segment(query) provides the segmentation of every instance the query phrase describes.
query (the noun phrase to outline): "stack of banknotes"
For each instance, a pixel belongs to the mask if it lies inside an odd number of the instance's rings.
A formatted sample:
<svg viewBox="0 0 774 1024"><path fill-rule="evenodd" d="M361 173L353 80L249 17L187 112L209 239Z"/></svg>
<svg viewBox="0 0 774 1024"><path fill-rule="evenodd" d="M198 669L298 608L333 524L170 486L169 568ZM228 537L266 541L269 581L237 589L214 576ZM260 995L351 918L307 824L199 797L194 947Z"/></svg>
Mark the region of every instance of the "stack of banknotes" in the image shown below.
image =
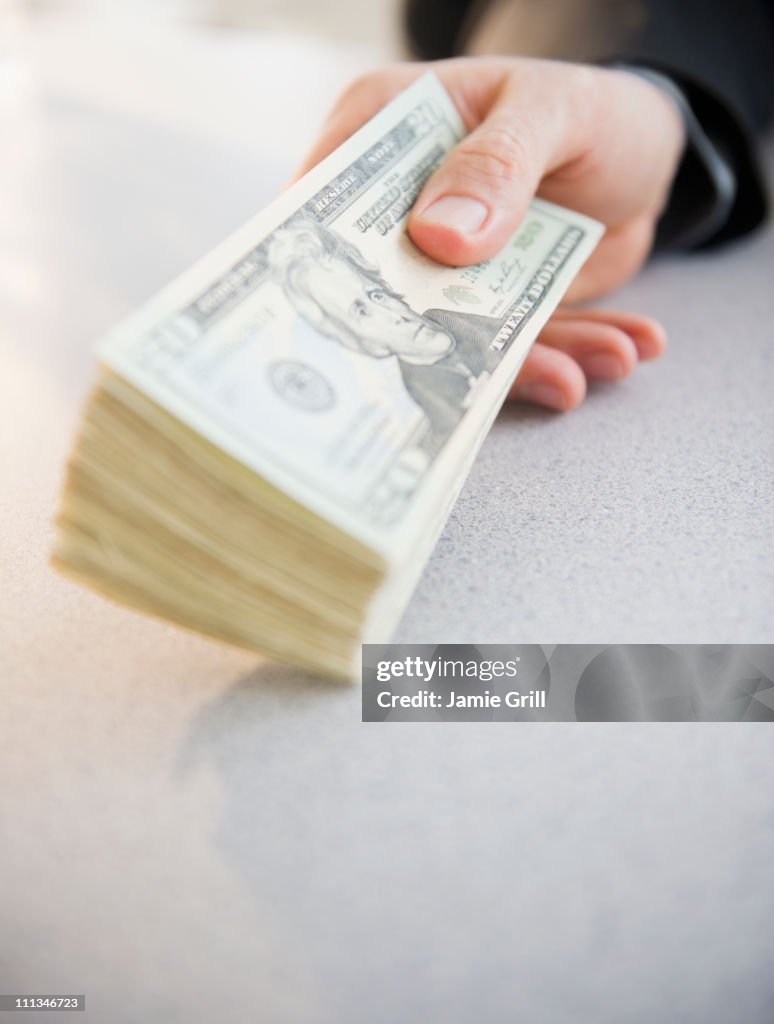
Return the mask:
<svg viewBox="0 0 774 1024"><path fill-rule="evenodd" d="M285 194L108 334L98 346L99 372L71 458L59 513L54 563L63 572L126 604L231 643L325 675L347 679L358 677L361 642L388 642L485 436L534 339L601 236L602 226L581 215L535 199L516 234L495 258L469 268L452 268L433 263L415 248L406 234L407 215L423 184L465 132L459 114L438 80L431 73L421 78Z"/></svg>

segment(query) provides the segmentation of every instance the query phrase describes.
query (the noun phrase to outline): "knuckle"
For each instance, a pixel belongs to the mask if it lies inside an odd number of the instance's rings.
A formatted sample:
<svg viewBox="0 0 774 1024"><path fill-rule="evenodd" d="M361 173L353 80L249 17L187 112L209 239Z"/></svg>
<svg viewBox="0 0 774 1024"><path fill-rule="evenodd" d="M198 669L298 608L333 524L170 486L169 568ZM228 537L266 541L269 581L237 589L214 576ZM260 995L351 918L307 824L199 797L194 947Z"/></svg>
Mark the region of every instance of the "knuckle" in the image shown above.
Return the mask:
<svg viewBox="0 0 774 1024"><path fill-rule="evenodd" d="M528 164L528 145L522 134L515 128L502 125L481 128L457 147L457 155L462 167L472 176L495 187L502 187L509 184L522 175Z"/></svg>

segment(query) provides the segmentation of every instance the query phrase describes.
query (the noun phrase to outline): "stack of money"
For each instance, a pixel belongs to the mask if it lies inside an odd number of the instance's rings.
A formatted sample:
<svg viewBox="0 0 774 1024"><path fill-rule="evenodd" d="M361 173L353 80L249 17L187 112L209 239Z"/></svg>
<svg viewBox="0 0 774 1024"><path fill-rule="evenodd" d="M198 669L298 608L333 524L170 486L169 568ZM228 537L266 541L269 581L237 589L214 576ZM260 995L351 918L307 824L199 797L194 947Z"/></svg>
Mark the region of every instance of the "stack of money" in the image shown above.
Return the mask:
<svg viewBox="0 0 774 1024"><path fill-rule="evenodd" d="M466 477L468 469L531 344L601 235L600 224L537 199L514 237L495 258L468 268L448 268L428 260L411 244L405 229L407 215L423 184L465 132L459 114L436 78L426 74L284 195L110 333L98 346L99 373L70 462L61 505L53 562L59 569L119 601L220 639L321 674L348 679L357 677L361 642L387 642Z"/></svg>

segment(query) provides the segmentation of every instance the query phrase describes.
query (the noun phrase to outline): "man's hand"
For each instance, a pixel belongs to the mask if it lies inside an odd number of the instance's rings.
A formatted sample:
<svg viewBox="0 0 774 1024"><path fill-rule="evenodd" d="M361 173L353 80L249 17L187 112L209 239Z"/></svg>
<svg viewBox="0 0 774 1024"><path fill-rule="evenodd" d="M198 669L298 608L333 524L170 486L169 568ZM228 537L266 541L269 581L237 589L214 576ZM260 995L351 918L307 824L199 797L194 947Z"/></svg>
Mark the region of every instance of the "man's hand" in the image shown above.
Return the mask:
<svg viewBox="0 0 774 1024"><path fill-rule="evenodd" d="M607 225L607 233L567 293L570 302L591 299L623 283L638 270L650 251L655 224L664 205L684 144L682 120L673 102L653 84L629 72L521 58L464 58L434 63L396 65L359 78L343 93L298 175L309 170L429 67L436 73L455 103L470 134L460 142L426 183L409 217L408 230L413 242L429 256L449 265L467 265L489 258L501 248L517 228L534 194L595 217ZM665 350L666 336L660 325L648 317L564 306L551 320L528 355L511 395L558 409L571 409L584 399L587 380L613 380L629 375L638 360L654 359Z"/></svg>

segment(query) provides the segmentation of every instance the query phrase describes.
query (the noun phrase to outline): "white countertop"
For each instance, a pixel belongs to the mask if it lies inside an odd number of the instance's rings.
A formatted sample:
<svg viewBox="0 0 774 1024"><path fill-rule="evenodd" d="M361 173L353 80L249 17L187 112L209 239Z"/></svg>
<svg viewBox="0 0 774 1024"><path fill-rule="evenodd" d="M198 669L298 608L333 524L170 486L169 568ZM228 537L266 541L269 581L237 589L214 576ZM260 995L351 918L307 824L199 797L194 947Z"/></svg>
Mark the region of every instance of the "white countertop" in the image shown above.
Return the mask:
<svg viewBox="0 0 774 1024"><path fill-rule="evenodd" d="M57 577L45 565L57 493L79 408L91 380L93 338L268 201L294 166L337 90L378 55L291 39L203 32L102 35L56 25L7 43L0 64L0 472L0 875L2 887L1 991L86 992L90 1019L108 1022L289 1021L340 1024L406 1020L511 1022L765 1021L774 996L770 971L773 755L767 726L363 726L357 690L334 688L113 606ZM583 407L565 418L517 407L500 415L395 638L407 642L770 642L774 589L772 473L772 229L721 253L656 264L614 302L662 317L673 339L668 357L620 385L595 388Z"/></svg>

